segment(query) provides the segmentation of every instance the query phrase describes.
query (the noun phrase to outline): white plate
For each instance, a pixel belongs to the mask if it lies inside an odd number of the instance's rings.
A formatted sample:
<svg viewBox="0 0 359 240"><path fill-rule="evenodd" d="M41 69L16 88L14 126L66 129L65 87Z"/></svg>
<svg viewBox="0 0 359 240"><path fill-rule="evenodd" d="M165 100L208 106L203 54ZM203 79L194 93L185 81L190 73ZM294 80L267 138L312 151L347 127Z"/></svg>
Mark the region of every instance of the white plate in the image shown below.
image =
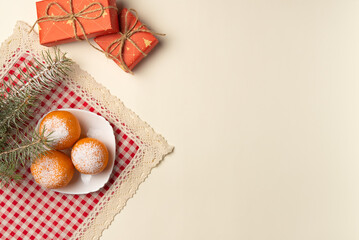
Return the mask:
<svg viewBox="0 0 359 240"><path fill-rule="evenodd" d="M67 186L60 188L51 190L57 192L71 194L85 194L96 191L103 187L108 181L112 172L114 164L116 149L116 143L115 138L112 127L106 119L98 115L88 111L77 109L59 109L56 111L66 111L70 112L75 115L79 122L81 127L81 138L88 137L95 138L99 140L105 144L108 150L109 154L109 159L107 167L100 173L95 175L90 175L82 174L76 171L71 181ZM61 150L70 157L71 149ZM38 129L39 125L42 120L47 114L46 114L37 122L36 130Z"/></svg>

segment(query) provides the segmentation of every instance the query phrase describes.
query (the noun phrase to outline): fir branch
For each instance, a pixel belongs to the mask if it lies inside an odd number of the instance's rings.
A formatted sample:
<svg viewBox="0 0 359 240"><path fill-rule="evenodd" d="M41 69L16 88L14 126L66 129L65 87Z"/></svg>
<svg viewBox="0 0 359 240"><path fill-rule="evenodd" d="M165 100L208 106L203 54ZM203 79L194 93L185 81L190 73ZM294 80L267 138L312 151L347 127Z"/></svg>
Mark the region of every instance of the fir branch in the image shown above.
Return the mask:
<svg viewBox="0 0 359 240"><path fill-rule="evenodd" d="M44 134L38 135L35 130L34 132L33 136L33 140L28 139L24 134L22 137L22 144L15 148L13 148L9 147L0 153L0 162L10 162L11 164L18 165L17 163L21 163L21 165L25 165L25 159L20 156L26 155L24 156L30 156L32 155L37 156L48 149L50 149L51 143L49 136L44 137Z"/></svg>
<svg viewBox="0 0 359 240"><path fill-rule="evenodd" d="M22 179L22 178L21 174L17 173L15 168L9 168L9 166L2 164L0 164L0 186L6 186L10 184L11 183L17 182Z"/></svg>
<svg viewBox="0 0 359 240"><path fill-rule="evenodd" d="M21 175L17 173L20 168L28 165L36 158L51 148L50 145L52 140L48 138L49 136L40 135L36 133L29 134L29 128L26 127L33 116L31 109L35 109L36 103L40 95L44 95L57 85L62 79L66 77L71 68L72 61L58 50L53 55L48 51L43 53L42 60L35 59L36 65L27 63L24 71L20 69L20 75L16 75L7 74L8 81L2 81L2 87L0 87L0 184L5 185L21 179ZM12 83L17 82L17 84Z"/></svg>
<svg viewBox="0 0 359 240"><path fill-rule="evenodd" d="M4 88L10 90L6 97L0 95L0 127L3 131L0 132L7 132L5 130L11 127L20 128L29 120L32 113L29 109L36 101L38 99L38 95L44 94L56 86L67 74L70 69L72 61L58 51L56 51L54 57L48 52L42 54L45 62L44 64L36 59L35 60L39 68L26 65L26 72L21 70L22 72L18 78L16 75L16 79L20 84L13 85L3 80ZM8 78L14 81L9 73ZM11 111L11 115L7 113Z"/></svg>
<svg viewBox="0 0 359 240"><path fill-rule="evenodd" d="M21 144L16 143L16 147L8 145L0 154L0 182L3 184L7 184L14 179L15 181L21 179L16 172L21 167L27 166L33 162L36 158L42 155L47 151L51 149L51 143L52 141L49 137L50 135L45 136L44 134L39 135L35 130L30 140L24 133L17 137L21 140Z"/></svg>
<svg viewBox="0 0 359 240"><path fill-rule="evenodd" d="M11 127L9 126L11 123L18 128L21 127L17 125L20 123L15 120L21 120L21 122L24 122L22 117L26 117L24 116L19 116L24 112L25 112L31 100L33 100L31 96L26 96L23 102L19 101L17 106L16 102L13 103L15 107L14 108L8 115L6 115L2 121L0 121L0 128L2 128L1 126L3 126L3 128L7 127Z"/></svg>

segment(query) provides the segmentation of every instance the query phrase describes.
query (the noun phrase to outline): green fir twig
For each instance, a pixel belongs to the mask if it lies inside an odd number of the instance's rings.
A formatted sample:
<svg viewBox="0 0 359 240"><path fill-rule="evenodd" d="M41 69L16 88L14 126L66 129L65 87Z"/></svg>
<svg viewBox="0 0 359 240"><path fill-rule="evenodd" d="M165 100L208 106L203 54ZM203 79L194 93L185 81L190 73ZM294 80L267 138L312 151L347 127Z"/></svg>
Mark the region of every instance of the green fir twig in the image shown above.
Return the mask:
<svg viewBox="0 0 359 240"><path fill-rule="evenodd" d="M21 140L21 144L17 143L7 146L0 154L0 174L1 184L5 185L9 184L13 180L17 181L21 179L21 175L16 172L22 167L28 166L28 164L31 164L34 159L42 155L51 148L52 139L44 135L43 132L40 136L35 130L32 135L30 139L26 135L22 134L17 138Z"/></svg>
<svg viewBox="0 0 359 240"><path fill-rule="evenodd" d="M7 75L8 81L2 81L2 88L0 88L0 183L4 185L21 179L21 175L17 173L20 168L28 165L34 159L49 149L50 143L47 136L39 135L35 132L31 133L27 126L34 114L32 109L36 108L37 101L40 95L44 95L56 86L65 77L71 69L72 61L58 50L53 53L47 51L42 53L42 60L35 59L36 65L32 64L26 64L25 70L20 69L20 75ZM17 84L12 83L17 82Z"/></svg>
<svg viewBox="0 0 359 240"><path fill-rule="evenodd" d="M26 71L21 71L20 77L15 76L16 80L12 75L8 74L9 81L3 81L4 86L3 87L10 90L7 96L0 97L0 133L6 132L11 128L20 129L29 121L33 113L29 108L34 105L38 96L43 94L49 91L57 85L67 74L70 69L72 61L58 51L55 51L54 58L49 51L44 53L43 54L44 63L35 59L37 67L33 65L29 66L26 63ZM18 84L14 85L11 82L18 81Z"/></svg>

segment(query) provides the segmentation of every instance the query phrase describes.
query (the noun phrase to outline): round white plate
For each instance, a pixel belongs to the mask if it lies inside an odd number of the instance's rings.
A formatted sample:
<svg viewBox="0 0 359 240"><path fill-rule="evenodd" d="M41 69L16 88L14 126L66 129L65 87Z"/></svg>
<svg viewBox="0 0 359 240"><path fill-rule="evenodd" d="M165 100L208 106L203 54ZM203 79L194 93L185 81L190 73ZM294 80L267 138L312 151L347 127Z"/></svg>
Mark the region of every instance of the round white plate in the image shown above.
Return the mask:
<svg viewBox="0 0 359 240"><path fill-rule="evenodd" d="M58 192L69 194L85 194L96 191L103 187L108 181L112 172L114 164L116 149L116 143L114 133L112 128L108 121L104 118L94 113L85 110L75 109L57 109L57 111L66 111L70 112L75 115L79 122L81 127L81 138L88 137L95 138L99 140L105 144L108 150L109 154L109 159L107 167L100 173L95 175L91 175L81 174L76 170L74 175L71 181L67 186L60 188L51 190ZM71 149L61 150L70 157ZM46 115L46 114L37 122L36 130L37 130L42 120Z"/></svg>

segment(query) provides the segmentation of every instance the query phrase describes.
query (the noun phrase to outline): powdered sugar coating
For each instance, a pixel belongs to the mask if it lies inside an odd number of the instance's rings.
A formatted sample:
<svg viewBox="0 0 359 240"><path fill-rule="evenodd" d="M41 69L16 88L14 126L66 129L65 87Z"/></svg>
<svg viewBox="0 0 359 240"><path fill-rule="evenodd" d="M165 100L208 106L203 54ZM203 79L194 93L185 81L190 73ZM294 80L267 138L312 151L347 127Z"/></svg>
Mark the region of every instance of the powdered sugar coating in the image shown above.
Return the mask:
<svg viewBox="0 0 359 240"><path fill-rule="evenodd" d="M55 151L50 151L45 155L36 160L34 164L31 167L31 172L35 179L35 181L44 187L49 188L56 188L66 186L71 180L74 173L74 169L72 165L71 160L65 154Z"/></svg>
<svg viewBox="0 0 359 240"><path fill-rule="evenodd" d="M106 167L108 160L108 153L106 148L103 143L95 139L89 138L85 138L76 143L72 150L71 155L72 161L76 169L82 173L87 174L96 174L102 171Z"/></svg>
<svg viewBox="0 0 359 240"><path fill-rule="evenodd" d="M52 143L53 146L56 146L60 144L63 144L65 140L69 137L69 129L65 120L66 119L61 119L56 116L52 116L49 118L44 119L43 124L45 128L45 135L47 135L51 133L50 138L53 142Z"/></svg>

